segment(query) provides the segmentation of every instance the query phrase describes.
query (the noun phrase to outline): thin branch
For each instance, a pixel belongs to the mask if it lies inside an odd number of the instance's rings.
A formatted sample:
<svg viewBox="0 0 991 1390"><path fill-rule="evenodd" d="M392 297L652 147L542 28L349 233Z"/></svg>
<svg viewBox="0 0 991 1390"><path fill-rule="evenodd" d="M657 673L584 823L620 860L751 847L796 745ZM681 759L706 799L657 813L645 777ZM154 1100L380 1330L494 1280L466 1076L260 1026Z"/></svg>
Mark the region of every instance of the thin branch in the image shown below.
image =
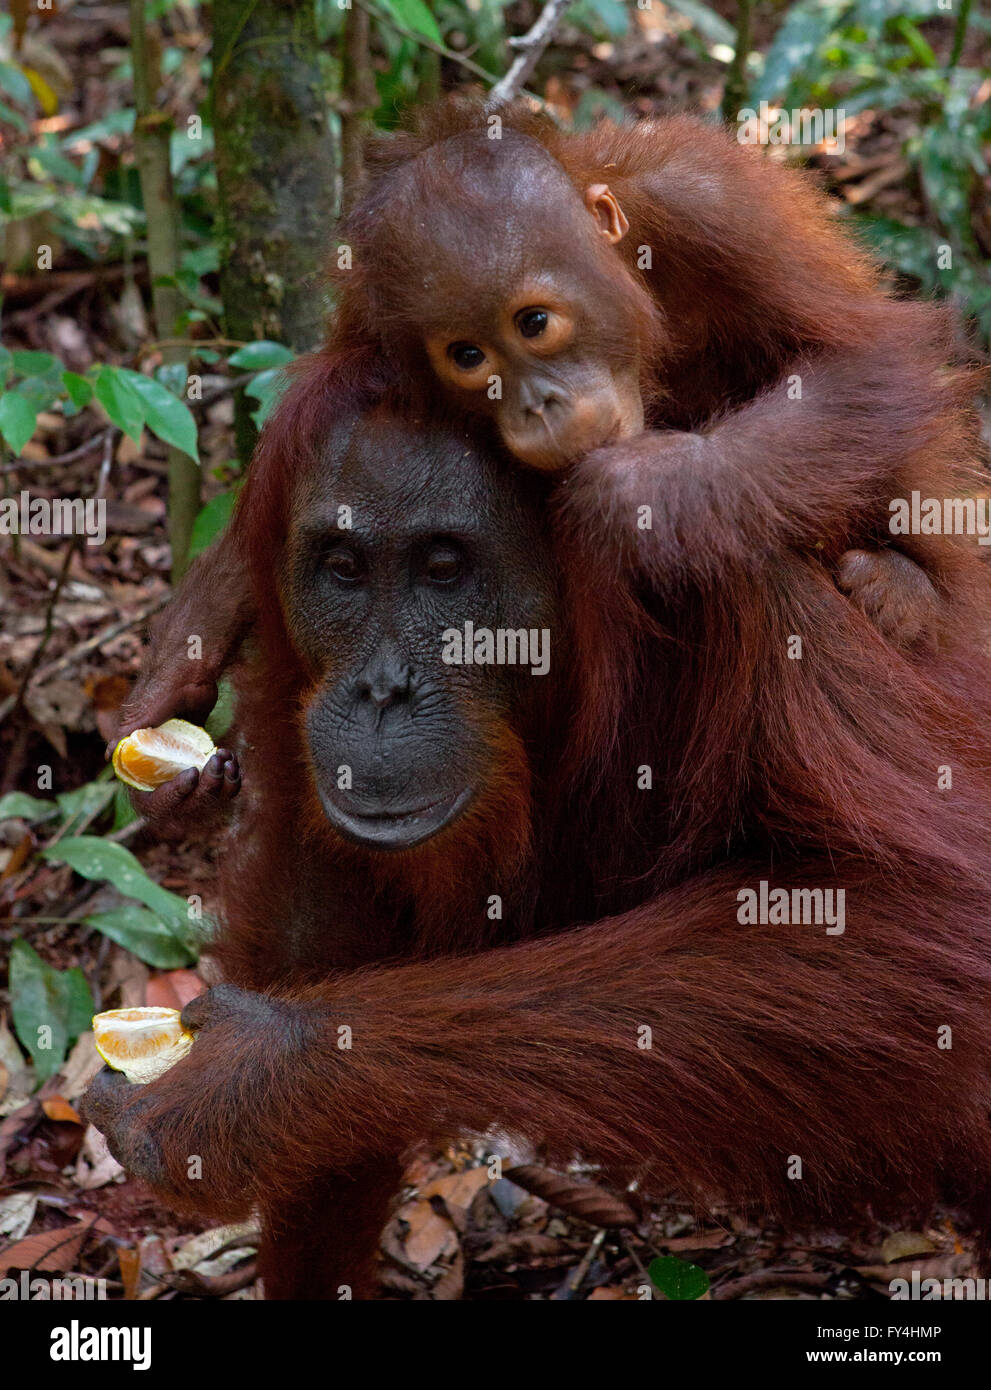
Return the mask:
<svg viewBox="0 0 991 1390"><path fill-rule="evenodd" d="M526 34L509 40L510 46L516 50L518 55L513 61L505 75L495 84L489 96L488 105L490 109L508 103L520 94L532 75L543 53L549 44L557 26L572 0L549 0L538 19Z"/></svg>
<svg viewBox="0 0 991 1390"><path fill-rule="evenodd" d="M378 99L376 86L371 71L370 44L370 15L362 6L353 6L346 15L341 80L342 96L337 105L341 123L341 212L346 213L352 208L361 192L364 176L364 143Z"/></svg>
<svg viewBox="0 0 991 1390"><path fill-rule="evenodd" d="M70 463L82 458L99 447L105 446L108 434L112 437L118 432L116 426L109 426L99 431L81 444L68 452L43 459L19 459L3 466L3 472L8 473L27 468L37 468Z"/></svg>
<svg viewBox="0 0 991 1390"><path fill-rule="evenodd" d="M37 670L41 659L54 631L54 611L67 577L73 556L82 543L82 533L76 533L70 539L65 551L62 565L46 608L45 625L43 632L22 676L17 694L9 697L0 706L0 722L10 713L16 716L24 706L29 685ZM104 454L93 497L97 500L102 499L105 489L113 456L112 434L105 437Z"/></svg>
<svg viewBox="0 0 991 1390"><path fill-rule="evenodd" d="M378 21L418 44L459 65L469 72L490 84L496 84L499 80L497 75L490 72L463 55L431 40L425 36L409 29L397 22L390 14L363 0L357 0L357 4Z"/></svg>
<svg viewBox="0 0 991 1390"><path fill-rule="evenodd" d="M73 666L86 656L131 628L141 626L165 606L171 598L171 591L167 591L152 602L130 616L122 619L81 642L57 659L36 671L33 678L33 683L40 686L69 667ZM6 718L13 706L15 697L10 695L0 705L0 723Z"/></svg>

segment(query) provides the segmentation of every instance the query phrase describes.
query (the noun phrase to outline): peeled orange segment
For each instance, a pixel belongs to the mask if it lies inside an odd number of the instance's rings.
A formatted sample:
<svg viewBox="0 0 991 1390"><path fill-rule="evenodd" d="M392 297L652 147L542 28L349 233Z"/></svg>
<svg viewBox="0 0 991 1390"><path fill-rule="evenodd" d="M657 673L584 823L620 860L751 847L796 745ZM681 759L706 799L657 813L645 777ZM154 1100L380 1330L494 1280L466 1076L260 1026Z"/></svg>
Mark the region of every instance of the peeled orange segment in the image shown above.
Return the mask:
<svg viewBox="0 0 991 1390"><path fill-rule="evenodd" d="M113 753L112 766L119 779L138 790L151 791L191 767L201 770L216 751L213 741L205 730L184 720L173 719L156 728L139 729L119 742Z"/></svg>
<svg viewBox="0 0 991 1390"><path fill-rule="evenodd" d="M181 1026L179 1011L163 1007L133 1007L103 1012L93 1017L92 1026L97 1051L109 1066L120 1071L133 1083L144 1084L154 1080L185 1056L192 1045L193 1035Z"/></svg>

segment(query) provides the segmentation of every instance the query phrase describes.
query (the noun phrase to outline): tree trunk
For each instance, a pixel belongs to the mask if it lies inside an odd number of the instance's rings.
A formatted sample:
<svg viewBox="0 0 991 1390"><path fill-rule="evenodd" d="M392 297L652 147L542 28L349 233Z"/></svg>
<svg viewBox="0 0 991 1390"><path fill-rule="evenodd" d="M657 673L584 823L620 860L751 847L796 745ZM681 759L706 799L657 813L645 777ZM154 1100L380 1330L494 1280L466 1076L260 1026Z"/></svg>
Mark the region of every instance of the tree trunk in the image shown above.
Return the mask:
<svg viewBox="0 0 991 1390"><path fill-rule="evenodd" d="M236 340L275 339L301 351L318 343L326 311L321 282L322 269L331 248L336 208L336 162L318 61L314 0L213 0L214 56L213 102L219 206L220 282L226 336ZM254 403L241 397L236 402L237 447L243 463L250 455L256 436L249 414Z"/></svg>

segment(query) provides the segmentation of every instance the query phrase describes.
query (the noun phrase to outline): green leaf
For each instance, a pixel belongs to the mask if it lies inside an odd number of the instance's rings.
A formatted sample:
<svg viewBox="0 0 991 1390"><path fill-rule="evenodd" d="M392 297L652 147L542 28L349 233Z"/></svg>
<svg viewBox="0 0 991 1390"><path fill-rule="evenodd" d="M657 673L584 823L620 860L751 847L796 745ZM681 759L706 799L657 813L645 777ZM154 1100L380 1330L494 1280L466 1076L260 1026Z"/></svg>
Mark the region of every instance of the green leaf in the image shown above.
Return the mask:
<svg viewBox="0 0 991 1390"><path fill-rule="evenodd" d="M440 31L435 20L423 0L383 0L384 5L402 27L438 43L442 42Z"/></svg>
<svg viewBox="0 0 991 1390"><path fill-rule="evenodd" d="M970 216L970 192L976 178L965 149L961 145L958 135L939 122L924 129L918 143L919 172L930 205L956 245L976 251Z"/></svg>
<svg viewBox="0 0 991 1390"><path fill-rule="evenodd" d="M709 6L698 0L666 0L667 8L674 10L690 20L694 28L710 43L726 45L732 48L736 47L736 31L732 25Z"/></svg>
<svg viewBox="0 0 991 1390"><path fill-rule="evenodd" d="M20 376L43 376L58 370L60 365L52 354L46 352L31 350L15 350L12 354L14 369Z"/></svg>
<svg viewBox="0 0 991 1390"><path fill-rule="evenodd" d="M904 274L916 277L929 289L937 283L937 249L939 238L928 228L903 225L892 219L862 215L855 219L854 226L864 237L875 252L890 265Z"/></svg>
<svg viewBox="0 0 991 1390"><path fill-rule="evenodd" d="M671 1301L695 1300L701 1297L710 1287L709 1277L700 1267L672 1256L655 1258L648 1267L648 1275L654 1285Z"/></svg>
<svg viewBox="0 0 991 1390"><path fill-rule="evenodd" d="M7 348L0 344L0 387L4 386L6 382L11 374L13 363L13 354Z"/></svg>
<svg viewBox="0 0 991 1390"><path fill-rule="evenodd" d="M260 372L245 386L245 393L260 401L259 408L251 414L256 427L260 429L285 389L287 382L282 368L274 368L269 370Z"/></svg>
<svg viewBox="0 0 991 1390"><path fill-rule="evenodd" d="M33 823L49 819L58 814L58 808L56 802L33 797L25 793L14 791L0 797L0 821L12 818L18 818Z"/></svg>
<svg viewBox="0 0 991 1390"><path fill-rule="evenodd" d="M65 823L78 819L83 820L93 819L103 811L112 799L116 784L109 776L100 781L91 781L69 792L58 794L56 799Z"/></svg>
<svg viewBox="0 0 991 1390"><path fill-rule="evenodd" d="M138 957L147 964L158 969L175 969L195 963L196 956L189 946L178 939L156 913L136 904L127 904L117 908L87 916L84 920L86 925L97 930Z"/></svg>
<svg viewBox="0 0 991 1390"><path fill-rule="evenodd" d="M126 382L143 403L146 423L151 430L167 443L175 446L199 462L196 422L188 407L157 380L122 367L120 372Z"/></svg>
<svg viewBox="0 0 991 1390"><path fill-rule="evenodd" d="M85 186L83 172L51 142L34 146L29 152L29 160L38 164L44 174L48 174L52 180L68 183L80 188Z"/></svg>
<svg viewBox="0 0 991 1390"><path fill-rule="evenodd" d="M799 0L788 11L768 50L761 75L753 84L750 95L752 104L784 96L794 75L806 69L834 29L847 5L846 0Z"/></svg>
<svg viewBox="0 0 991 1390"><path fill-rule="evenodd" d="M59 374L37 375L24 378L13 389L17 394L25 399L38 412L48 409L61 395L62 385Z"/></svg>
<svg viewBox="0 0 991 1390"><path fill-rule="evenodd" d="M65 148L71 148L75 145L85 143L97 143L125 135L129 135L133 129L135 121L135 112L132 108L112 112L95 122L73 131L65 137L63 143Z"/></svg>
<svg viewBox="0 0 991 1390"><path fill-rule="evenodd" d="M34 100L31 86L28 80L20 68L12 63L5 61L0 61L0 91L4 91L11 99L24 106L34 109Z"/></svg>
<svg viewBox="0 0 991 1390"><path fill-rule="evenodd" d="M915 25L908 17L903 15L896 20L894 26L911 50L916 59L923 67L933 69L939 66L937 58L931 47Z"/></svg>
<svg viewBox="0 0 991 1390"><path fill-rule="evenodd" d="M160 365L156 370L155 379L176 397L181 399L185 391L188 379L188 370L186 364L182 362L176 362Z"/></svg>
<svg viewBox="0 0 991 1390"><path fill-rule="evenodd" d="M189 559L193 558L212 543L224 531L231 517L236 499L236 490L231 490L217 495L205 504L196 517L192 528Z"/></svg>
<svg viewBox="0 0 991 1390"><path fill-rule="evenodd" d="M0 122L7 124L26 134L29 129L28 123L20 113L4 102L0 102ZM12 214L12 203L8 185L6 179L0 179L0 211L8 215Z"/></svg>
<svg viewBox="0 0 991 1390"><path fill-rule="evenodd" d="M581 0L568 8L568 20L597 39L605 35L613 39L621 38L628 32L630 21L629 10L622 0ZM681 8L674 0L670 0L670 8Z"/></svg>
<svg viewBox="0 0 991 1390"><path fill-rule="evenodd" d="M145 415L145 401L138 396L122 373L123 369L102 365L97 370L94 385L95 396L113 423L123 430L135 443L139 442Z"/></svg>
<svg viewBox="0 0 991 1390"><path fill-rule="evenodd" d="M283 366L294 360L295 354L287 347L274 341L258 340L237 350L229 359L229 365L245 370L260 371Z"/></svg>
<svg viewBox="0 0 991 1390"><path fill-rule="evenodd" d="M114 798L114 816L112 830L115 833L137 820L138 816L130 800L128 789L124 784L118 783L115 789Z"/></svg>
<svg viewBox="0 0 991 1390"><path fill-rule="evenodd" d="M10 950L9 978L12 1016L17 1037L32 1057L38 1078L43 1081L55 1073L67 1055L69 1047L89 1026L93 1010L92 993L81 970L77 966L64 972L47 965L27 942L15 939ZM42 1030L50 1030L47 1036Z"/></svg>
<svg viewBox="0 0 991 1390"><path fill-rule="evenodd" d="M86 378L70 370L64 370L61 375L61 379L63 387L67 393L75 411L81 410L89 403L93 396L93 386Z"/></svg>
<svg viewBox="0 0 991 1390"><path fill-rule="evenodd" d="M228 732L233 722L235 707L235 699L233 683L225 677L218 682L218 697L214 707L203 725L215 743L219 743Z"/></svg>
<svg viewBox="0 0 991 1390"><path fill-rule="evenodd" d="M93 881L108 881L123 895L136 899L154 911L169 929L174 938L188 946L192 940L186 901L165 889L150 878L134 855L122 845L96 836L78 836L61 841L42 852L42 857L52 862L68 864L80 876Z"/></svg>
<svg viewBox="0 0 991 1390"><path fill-rule="evenodd" d="M13 391L6 391L0 397L0 433L6 440L14 454L19 454L34 432L36 424L38 411L29 400Z"/></svg>

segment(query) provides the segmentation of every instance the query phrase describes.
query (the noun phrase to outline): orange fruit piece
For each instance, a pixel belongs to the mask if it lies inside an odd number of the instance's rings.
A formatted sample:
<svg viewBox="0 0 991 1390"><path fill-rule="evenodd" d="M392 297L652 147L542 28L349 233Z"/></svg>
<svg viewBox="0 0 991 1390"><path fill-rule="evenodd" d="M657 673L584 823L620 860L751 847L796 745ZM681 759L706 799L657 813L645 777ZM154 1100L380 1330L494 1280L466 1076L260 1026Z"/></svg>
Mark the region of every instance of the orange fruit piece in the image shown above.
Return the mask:
<svg viewBox="0 0 991 1390"><path fill-rule="evenodd" d="M133 1007L102 1012L92 1018L92 1027L97 1051L108 1065L124 1074L131 1083L144 1084L157 1078L187 1054L192 1044L194 1036L181 1026L179 1010L161 1007Z"/></svg>
<svg viewBox="0 0 991 1390"><path fill-rule="evenodd" d="M182 719L172 719L156 728L139 729L119 742L114 751L112 761L113 770L120 780L141 791L151 791L191 767L201 770L216 751L213 741L205 730Z"/></svg>

